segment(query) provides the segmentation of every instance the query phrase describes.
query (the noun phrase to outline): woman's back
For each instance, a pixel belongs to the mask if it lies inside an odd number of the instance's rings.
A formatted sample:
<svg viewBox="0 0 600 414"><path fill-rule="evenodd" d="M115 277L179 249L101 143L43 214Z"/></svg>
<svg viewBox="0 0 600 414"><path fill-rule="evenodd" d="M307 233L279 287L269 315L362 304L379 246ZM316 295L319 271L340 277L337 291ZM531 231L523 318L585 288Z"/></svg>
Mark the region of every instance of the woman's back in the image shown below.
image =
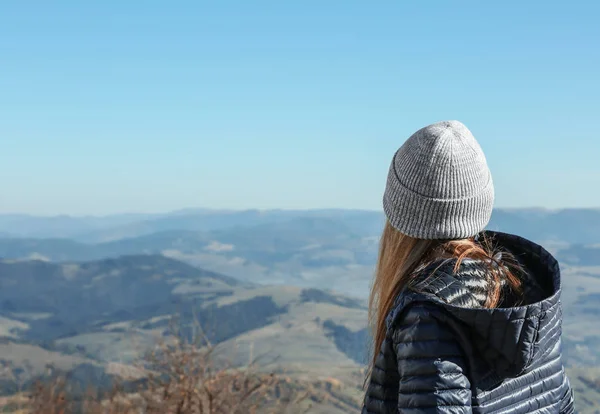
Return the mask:
<svg viewBox="0 0 600 414"><path fill-rule="evenodd" d="M568 413L574 411L572 394L560 357L561 312L560 303L560 274L557 262L549 253L539 246L516 236L487 232L486 236L491 237L504 248L518 257L529 277L525 279L524 288L528 292L521 306L513 307L508 302L497 308L485 308L481 293L485 291L486 265L476 260L464 260L456 273L454 261L449 260L442 264L435 263L419 271L414 284L399 295L387 320L388 334L375 363L365 400L364 413L426 412L463 413Z"/></svg>

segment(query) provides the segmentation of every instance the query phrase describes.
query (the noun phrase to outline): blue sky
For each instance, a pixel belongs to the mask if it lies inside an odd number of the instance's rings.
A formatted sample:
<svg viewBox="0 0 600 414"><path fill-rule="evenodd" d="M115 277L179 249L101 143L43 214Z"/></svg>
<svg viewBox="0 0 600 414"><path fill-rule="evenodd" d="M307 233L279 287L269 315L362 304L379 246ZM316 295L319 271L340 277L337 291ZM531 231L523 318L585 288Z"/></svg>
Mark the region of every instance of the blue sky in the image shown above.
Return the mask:
<svg viewBox="0 0 600 414"><path fill-rule="evenodd" d="M391 155L412 132L427 124L444 119L459 119L473 131L486 153L496 181L497 207L600 207L600 80L600 24L600 2L507 1L499 2L465 1L226 1L26 1L2 1L0 11L0 211L45 214L106 214L120 212L157 212L189 207L234 208L303 208L334 207L379 209Z"/></svg>

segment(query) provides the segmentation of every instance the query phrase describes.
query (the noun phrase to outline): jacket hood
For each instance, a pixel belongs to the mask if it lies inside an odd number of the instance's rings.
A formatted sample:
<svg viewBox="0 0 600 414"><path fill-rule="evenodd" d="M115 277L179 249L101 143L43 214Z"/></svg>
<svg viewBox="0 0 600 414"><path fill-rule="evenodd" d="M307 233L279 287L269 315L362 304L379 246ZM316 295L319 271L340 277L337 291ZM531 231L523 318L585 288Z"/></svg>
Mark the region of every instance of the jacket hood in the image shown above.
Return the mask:
<svg viewBox="0 0 600 414"><path fill-rule="evenodd" d="M490 308L483 308L477 298L476 289L485 277L485 267L483 263L473 260L464 261L457 273L453 272L454 262L436 267L435 271L400 297L402 303L394 309L393 313L398 312L410 302L432 302L444 312L438 312L447 324L453 325L464 337L460 339L467 353L475 351L485 359L489 369L481 373L481 382L496 382L503 378L517 376L525 372L547 352L553 349L560 342L561 328L561 315L560 300L561 286L559 265L556 259L544 248L524 238L504 233L487 231L484 234L503 250L512 254L527 273L527 277L524 281L525 292L535 286L536 300L530 303L525 296L523 306Z"/></svg>

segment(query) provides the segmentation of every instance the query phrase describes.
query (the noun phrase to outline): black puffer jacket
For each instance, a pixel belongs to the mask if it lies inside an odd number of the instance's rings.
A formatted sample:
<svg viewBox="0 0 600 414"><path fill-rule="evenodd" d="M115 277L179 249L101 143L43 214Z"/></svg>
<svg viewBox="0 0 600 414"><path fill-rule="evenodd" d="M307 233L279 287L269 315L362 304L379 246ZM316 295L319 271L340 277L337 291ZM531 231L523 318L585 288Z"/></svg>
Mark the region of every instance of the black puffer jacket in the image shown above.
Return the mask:
<svg viewBox="0 0 600 414"><path fill-rule="evenodd" d="M472 260L465 260L456 274L452 272L455 262L446 263L439 269L428 268L419 272L418 283L400 294L392 311L388 317L388 333L379 353L365 397L362 414L405 413L574 413L573 394L561 360L561 329L560 274L558 262L543 248L520 237L501 233L486 232L505 250L512 253L524 267L529 275L525 282L524 305L511 308L510 297L505 300L502 307L492 309L482 308L486 276L482 263Z"/></svg>

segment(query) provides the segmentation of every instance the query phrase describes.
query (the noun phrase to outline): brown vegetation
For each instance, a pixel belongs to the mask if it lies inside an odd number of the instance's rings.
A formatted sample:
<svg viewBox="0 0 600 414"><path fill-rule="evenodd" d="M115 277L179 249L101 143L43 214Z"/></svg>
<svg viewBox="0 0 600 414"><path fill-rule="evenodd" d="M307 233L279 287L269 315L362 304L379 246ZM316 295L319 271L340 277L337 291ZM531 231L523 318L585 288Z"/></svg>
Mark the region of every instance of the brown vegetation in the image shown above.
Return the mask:
<svg viewBox="0 0 600 414"><path fill-rule="evenodd" d="M252 363L242 368L232 368L216 362L215 347L209 343L187 342L178 335L167 342L161 343L143 359L143 368L147 374L143 384L135 391L126 391L116 383L111 392L101 394L90 389L84 392L77 391L65 376L56 376L50 381L36 383L29 392L25 400L7 402L0 410L31 414L74 414L79 413L102 414L212 414L295 413L309 411L311 400L319 399L309 388L301 386L285 376L261 372Z"/></svg>

